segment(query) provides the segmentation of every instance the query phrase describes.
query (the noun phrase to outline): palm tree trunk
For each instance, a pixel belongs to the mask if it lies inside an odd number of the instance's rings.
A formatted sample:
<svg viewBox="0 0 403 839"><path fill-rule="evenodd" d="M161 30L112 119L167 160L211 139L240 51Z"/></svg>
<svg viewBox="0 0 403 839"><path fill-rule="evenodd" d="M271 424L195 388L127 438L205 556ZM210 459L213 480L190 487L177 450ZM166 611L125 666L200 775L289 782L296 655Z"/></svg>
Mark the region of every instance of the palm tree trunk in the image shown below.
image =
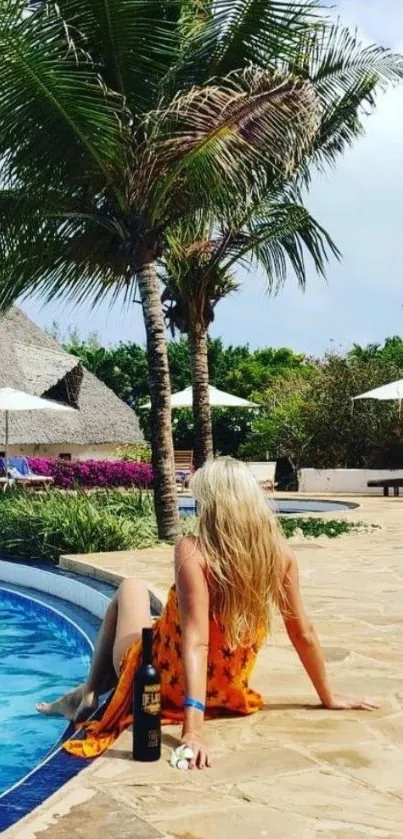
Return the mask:
<svg viewBox="0 0 403 839"><path fill-rule="evenodd" d="M189 347L193 394L194 436L194 466L199 469L214 453L211 412L208 387L209 383L208 356L207 334L205 329L199 324L189 326Z"/></svg>
<svg viewBox="0 0 403 839"><path fill-rule="evenodd" d="M160 300L160 291L154 259L145 257L142 267L138 274L138 285L141 299L146 332L151 408L151 436L152 462L154 473L154 499L159 539L173 541L179 533L179 524L177 494L174 467L174 455L172 435L170 397L171 393L167 349L162 308Z"/></svg>

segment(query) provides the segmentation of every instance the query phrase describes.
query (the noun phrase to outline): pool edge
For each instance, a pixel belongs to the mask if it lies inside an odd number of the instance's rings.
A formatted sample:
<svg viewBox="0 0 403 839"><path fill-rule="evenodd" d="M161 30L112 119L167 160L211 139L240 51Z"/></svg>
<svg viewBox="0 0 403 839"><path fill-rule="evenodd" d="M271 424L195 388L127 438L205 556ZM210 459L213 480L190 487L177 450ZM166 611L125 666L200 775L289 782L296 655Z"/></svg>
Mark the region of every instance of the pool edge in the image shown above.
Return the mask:
<svg viewBox="0 0 403 839"><path fill-rule="evenodd" d="M38 807L92 762L73 757L62 749L62 745L74 732L73 724L68 724L60 739L50 749L43 759L23 777L0 795L0 834L12 827ZM32 599L59 616L66 622L70 624L86 638L91 652L93 649L93 642L84 629L62 612L40 600L40 593L54 597L81 608L101 620L110 601L107 597L84 582L58 577L52 573L26 565L0 559L0 589L2 582L11 587L7 591L13 591L12 586L22 586L39 595ZM15 591L16 596L29 598L28 595ZM85 610L84 601L90 607Z"/></svg>

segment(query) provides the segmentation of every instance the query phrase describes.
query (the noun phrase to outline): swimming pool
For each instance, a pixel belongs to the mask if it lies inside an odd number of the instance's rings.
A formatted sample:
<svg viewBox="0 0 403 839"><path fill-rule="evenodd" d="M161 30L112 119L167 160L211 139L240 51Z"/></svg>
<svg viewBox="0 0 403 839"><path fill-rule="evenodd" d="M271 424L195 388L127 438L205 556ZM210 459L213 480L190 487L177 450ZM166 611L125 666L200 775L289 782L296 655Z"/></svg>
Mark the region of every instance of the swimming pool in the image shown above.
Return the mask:
<svg viewBox="0 0 403 839"><path fill-rule="evenodd" d="M292 498L286 499L267 500L274 511L280 515L292 515L314 513L341 512L357 508L357 504L331 500L327 501L312 499L303 499ZM179 509L181 517L187 517L195 514L195 499L187 496L179 499Z"/></svg>
<svg viewBox="0 0 403 839"><path fill-rule="evenodd" d="M102 618L115 589L109 585L44 567L0 559L0 834L21 819L82 770L89 762L69 756L61 747L62 741L72 734L72 728L64 719L45 717L35 711L37 699L51 699L83 680Z"/></svg>
<svg viewBox="0 0 403 839"><path fill-rule="evenodd" d="M66 730L66 720L59 718L43 718L35 711L35 703L40 699L51 700L75 686L82 681L88 669L92 645L86 633L52 607L33 597L0 586L0 786L0 795L24 777L31 770L42 761Z"/></svg>

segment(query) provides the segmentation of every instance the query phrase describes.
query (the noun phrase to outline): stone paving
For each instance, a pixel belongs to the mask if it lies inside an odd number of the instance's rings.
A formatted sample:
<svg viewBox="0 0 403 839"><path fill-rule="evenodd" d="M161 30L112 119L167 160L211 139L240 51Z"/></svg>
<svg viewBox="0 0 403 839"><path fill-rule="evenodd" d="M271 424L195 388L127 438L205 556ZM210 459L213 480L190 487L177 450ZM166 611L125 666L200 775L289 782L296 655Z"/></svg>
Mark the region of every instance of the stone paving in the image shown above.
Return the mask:
<svg viewBox="0 0 403 839"><path fill-rule="evenodd" d="M305 599L322 640L332 681L337 691L378 697L382 708L374 713L330 712L321 709L280 625L261 655L252 684L266 696L267 706L256 717L216 721L205 726L215 764L210 771L183 774L170 768L167 762L171 745L176 743L178 728L164 729L163 760L153 765L134 764L130 758L131 736L127 731L111 750L5 835L9 839L94 839L158 839L230 839L264 837L272 839L403 839L403 499L368 498L360 500L361 508L346 514L349 518L380 525L382 529L344 536L333 541L323 539L296 544ZM65 559L64 565L110 578L128 574L143 576L162 598L171 580L172 549L161 548L153 551Z"/></svg>

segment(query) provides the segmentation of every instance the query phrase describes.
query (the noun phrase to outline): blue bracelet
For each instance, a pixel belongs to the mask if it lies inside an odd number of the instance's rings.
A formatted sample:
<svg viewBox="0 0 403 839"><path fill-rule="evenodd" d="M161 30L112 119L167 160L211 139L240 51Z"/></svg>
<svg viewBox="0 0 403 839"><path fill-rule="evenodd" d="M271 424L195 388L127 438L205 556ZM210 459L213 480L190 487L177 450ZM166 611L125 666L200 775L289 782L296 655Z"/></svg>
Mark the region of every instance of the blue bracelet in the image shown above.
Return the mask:
<svg viewBox="0 0 403 839"><path fill-rule="evenodd" d="M198 700L194 699L190 697L186 697L184 701L184 707L187 708L194 708L202 712L205 712L206 707L204 703Z"/></svg>

